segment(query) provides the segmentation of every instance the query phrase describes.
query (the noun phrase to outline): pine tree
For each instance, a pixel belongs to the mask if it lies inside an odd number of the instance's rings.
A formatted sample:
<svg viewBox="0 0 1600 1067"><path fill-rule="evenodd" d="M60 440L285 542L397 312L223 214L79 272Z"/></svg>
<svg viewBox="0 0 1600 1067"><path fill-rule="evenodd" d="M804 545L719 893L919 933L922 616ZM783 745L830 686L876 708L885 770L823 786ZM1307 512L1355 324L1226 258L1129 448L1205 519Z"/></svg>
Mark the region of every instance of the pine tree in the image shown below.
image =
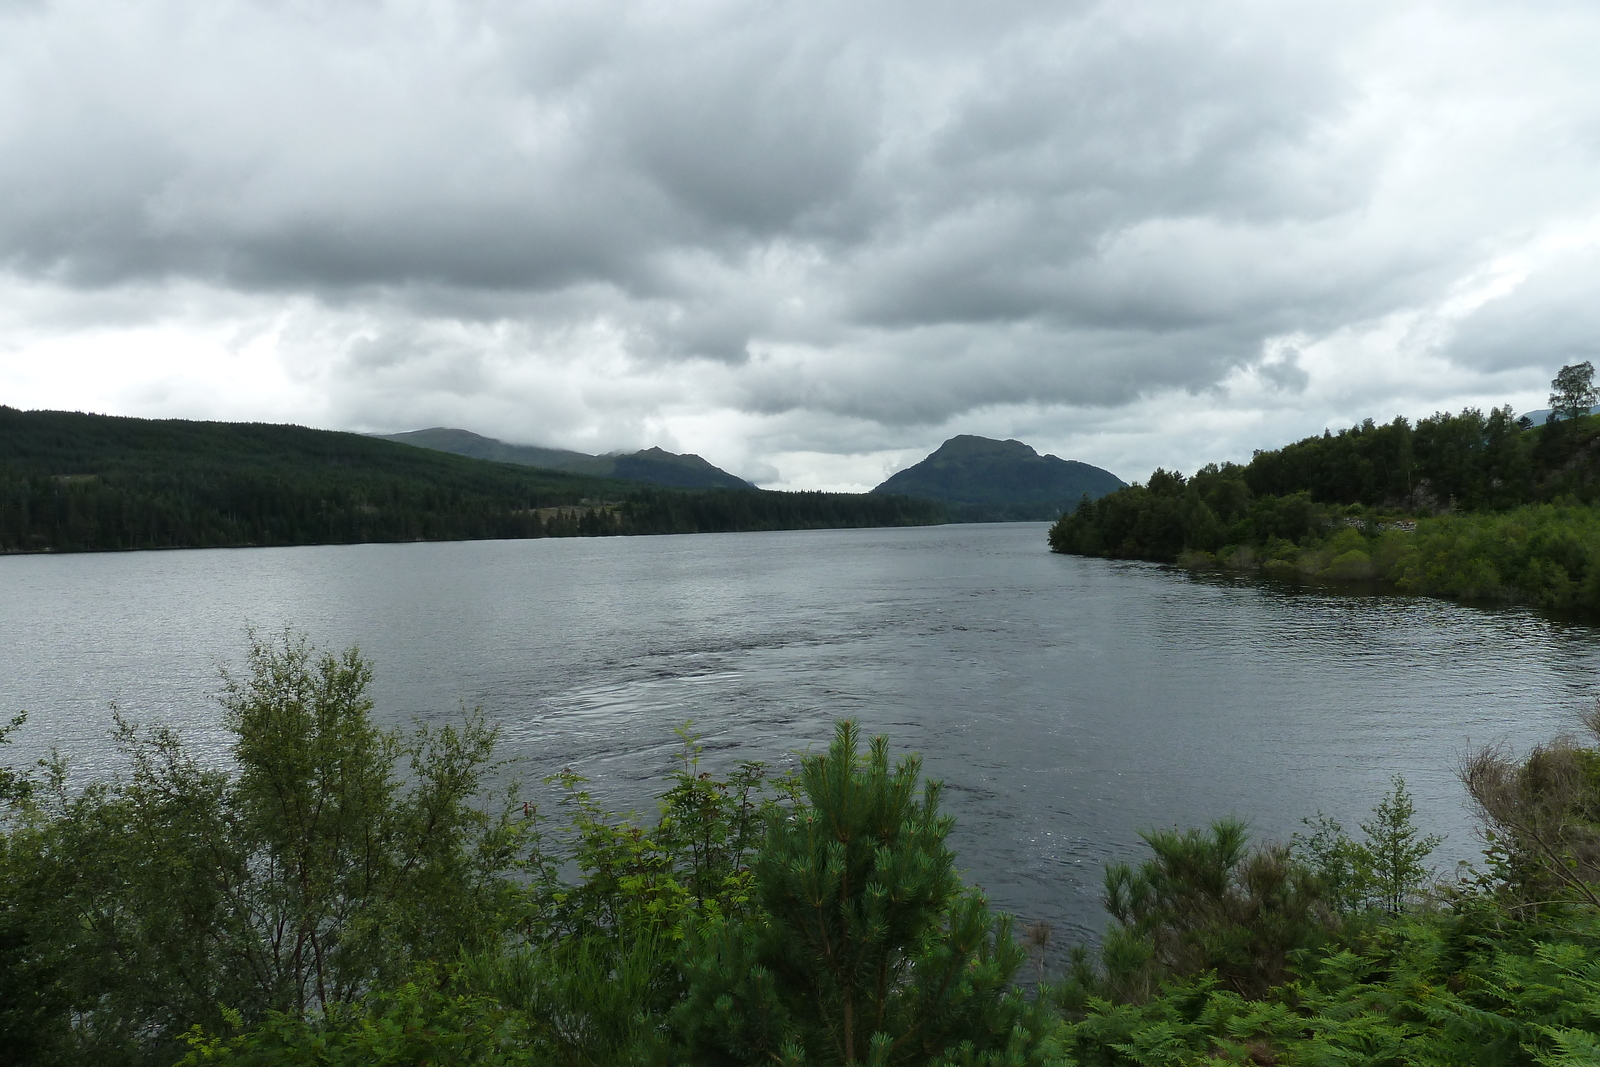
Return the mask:
<svg viewBox="0 0 1600 1067"><path fill-rule="evenodd" d="M1394 775L1391 790L1372 810L1372 818L1357 824L1365 835L1363 842L1352 839L1335 820L1319 812L1316 817L1301 820L1314 832L1294 835L1292 850L1316 873L1324 900L1334 909L1347 914L1372 909L1396 916L1421 899L1434 877L1433 869L1425 862L1445 839L1439 834L1422 834L1414 824L1415 806L1402 776Z"/></svg>
<svg viewBox="0 0 1600 1067"><path fill-rule="evenodd" d="M1041 1019L1009 984L1027 955L1012 938L1009 919L992 915L980 894L962 890L947 842L953 819L938 812L939 783L921 781L920 760L909 756L890 766L886 738L875 738L863 759L855 723L842 722L827 754L802 761L795 806L770 814L765 842L754 866L761 921L710 920L693 931L684 951L689 996L673 1014L680 1062L700 1065L765 1063L863 1065L1040 1062L1044 1054Z"/></svg>
<svg viewBox="0 0 1600 1067"><path fill-rule="evenodd" d="M1414 804L1402 776L1396 775L1392 780L1393 788L1373 810L1373 819L1359 824L1367 839L1361 850L1364 868L1362 872L1371 888L1371 894L1376 904L1391 915L1398 915L1421 894L1433 877L1432 869L1424 863L1443 841L1441 835L1422 835L1414 825Z"/></svg>

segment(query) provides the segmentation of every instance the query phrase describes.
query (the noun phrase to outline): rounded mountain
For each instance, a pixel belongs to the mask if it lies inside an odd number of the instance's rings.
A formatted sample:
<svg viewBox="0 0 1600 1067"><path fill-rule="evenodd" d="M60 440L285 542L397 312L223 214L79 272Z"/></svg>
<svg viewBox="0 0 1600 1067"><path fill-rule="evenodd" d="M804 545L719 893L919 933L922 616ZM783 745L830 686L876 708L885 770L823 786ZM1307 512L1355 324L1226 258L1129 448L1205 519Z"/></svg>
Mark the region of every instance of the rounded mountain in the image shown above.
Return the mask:
<svg viewBox="0 0 1600 1067"><path fill-rule="evenodd" d="M1000 441L972 435L957 435L919 463L893 475L870 492L918 497L946 503L952 518L961 521L1004 521L1053 520L1076 507L1084 495L1095 500L1127 484L1110 472L1086 463L1040 454L1033 448L1017 440Z"/></svg>

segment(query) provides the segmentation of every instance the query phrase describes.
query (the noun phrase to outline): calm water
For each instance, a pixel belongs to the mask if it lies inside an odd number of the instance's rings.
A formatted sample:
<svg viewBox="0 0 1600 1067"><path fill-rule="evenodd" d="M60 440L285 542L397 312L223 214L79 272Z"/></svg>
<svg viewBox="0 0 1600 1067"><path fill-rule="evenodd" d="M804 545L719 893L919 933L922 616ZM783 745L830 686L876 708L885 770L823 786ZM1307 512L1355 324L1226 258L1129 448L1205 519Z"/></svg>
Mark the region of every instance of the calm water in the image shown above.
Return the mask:
<svg viewBox="0 0 1600 1067"><path fill-rule="evenodd" d="M140 721L174 723L215 759L225 752L214 697L219 666L241 662L245 627L298 627L326 646L360 645L376 663L380 714L391 721L444 720L475 704L505 725L506 749L529 780L569 765L593 777L602 793L620 805L647 808L674 746L672 727L693 718L718 762L757 757L783 766L798 751L825 746L835 717L856 716L946 781L962 865L1001 907L1085 933L1103 924L1096 897L1105 860L1138 855L1137 829L1240 814L1264 835L1285 836L1320 808L1353 824L1402 772L1417 796L1421 822L1450 835L1448 860L1474 855L1473 830L1451 768L1468 745L1502 741L1520 749L1574 726L1574 712L1594 698L1600 654L1596 631L1519 611L1486 611L1419 599L1333 596L1224 580L1199 580L1156 566L1057 557L1045 551L1043 523L884 530L326 547L0 558L0 712L31 711L13 760L59 746L85 775L114 769L105 740L113 701Z"/></svg>

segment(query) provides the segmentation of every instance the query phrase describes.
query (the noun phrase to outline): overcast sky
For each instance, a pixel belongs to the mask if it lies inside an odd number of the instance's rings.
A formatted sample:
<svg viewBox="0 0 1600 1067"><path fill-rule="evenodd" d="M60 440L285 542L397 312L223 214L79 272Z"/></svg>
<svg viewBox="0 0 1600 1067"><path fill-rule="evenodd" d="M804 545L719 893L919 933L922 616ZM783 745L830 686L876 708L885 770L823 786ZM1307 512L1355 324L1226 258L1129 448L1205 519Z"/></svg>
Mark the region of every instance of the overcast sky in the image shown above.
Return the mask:
<svg viewBox="0 0 1600 1067"><path fill-rule="evenodd" d="M1600 3L1019 2L378 0L0 0L0 403L148 416L267 420L372 432L452 425L509 440L596 452L661 444L776 488L868 488L957 432L1011 438L1142 481L1157 464L1186 470L1354 421L1480 406L1542 407L1556 369L1600 350Z"/></svg>

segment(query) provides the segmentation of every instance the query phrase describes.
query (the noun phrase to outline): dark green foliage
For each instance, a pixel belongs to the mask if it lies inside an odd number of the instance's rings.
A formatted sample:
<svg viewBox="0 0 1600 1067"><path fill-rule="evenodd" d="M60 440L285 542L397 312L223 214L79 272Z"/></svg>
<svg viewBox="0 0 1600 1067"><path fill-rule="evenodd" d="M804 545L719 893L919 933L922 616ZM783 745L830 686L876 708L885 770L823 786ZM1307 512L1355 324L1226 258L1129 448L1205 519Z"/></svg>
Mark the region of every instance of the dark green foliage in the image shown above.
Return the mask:
<svg viewBox="0 0 1600 1067"><path fill-rule="evenodd" d="M1212 1063L1307 1065L1474 1065L1478 1067L1576 1066L1594 1064L1600 1051L1600 922L1593 913L1540 924L1506 924L1502 915L1491 928L1468 906L1465 914L1447 913L1396 920L1355 945L1305 957L1304 975L1257 998L1246 998L1205 976L1171 983L1143 1003L1092 997L1082 1017L1066 1025L1062 1040L1083 1067Z"/></svg>
<svg viewBox="0 0 1600 1067"><path fill-rule="evenodd" d="M1398 540L1385 571L1401 590L1491 601L1521 601L1556 610L1596 612L1600 606L1600 513L1589 505L1534 505L1503 514L1447 515L1417 522L1415 534Z"/></svg>
<svg viewBox="0 0 1600 1067"><path fill-rule="evenodd" d="M770 806L763 767L746 762L724 779L701 769L699 743L682 730L684 748L653 825L607 812L589 794L582 779L567 772L553 779L564 795L558 819L531 809L521 829L526 858L509 924L496 927L506 940L482 946L444 970L426 964L397 988L314 1013L278 1012L228 1038L196 1033L189 1063L551 1064L595 1067L648 1062L665 1056L664 1015L683 997L684 981L678 958L685 926L699 917L747 915L752 910L749 859Z"/></svg>
<svg viewBox="0 0 1600 1067"><path fill-rule="evenodd" d="M1036 454L1034 449L1018 441L998 441L970 435L960 435L949 440L920 463L895 474L871 491L875 494L900 494L943 502L957 521L1052 520L1083 497L1096 498L1123 487L1124 483L1109 472L1085 463Z"/></svg>
<svg viewBox="0 0 1600 1067"><path fill-rule="evenodd" d="M1083 501L1072 515L1063 517L1048 533L1053 551L1130 558L1173 560L1188 548L1211 552L1226 544L1265 544L1281 541L1293 543L1328 525L1328 510L1313 503L1307 493L1296 493L1281 497L1253 498L1238 466L1206 466L1191 479L1158 468L1145 486L1135 485L1093 501Z"/></svg>
<svg viewBox="0 0 1600 1067"><path fill-rule="evenodd" d="M35 784L28 775L18 773L12 768L0 766L0 806L15 804L24 801L32 794ZM17 713L10 721L0 728L0 745L8 744L10 740L9 735L26 721L26 713Z"/></svg>
<svg viewBox="0 0 1600 1067"><path fill-rule="evenodd" d="M1133 1000L1163 978L1215 974L1223 986L1246 996L1258 996L1289 977L1289 953L1324 941L1331 921L1313 872L1294 861L1287 848L1275 845L1250 851L1243 823L1223 819L1206 831L1157 831L1141 835L1154 855L1137 867L1116 863L1107 867L1105 905L1121 928L1109 939L1104 954L1110 982ZM1143 950L1117 943L1119 939L1143 942ZM1141 964L1136 970L1126 965L1135 960Z"/></svg>
<svg viewBox="0 0 1600 1067"><path fill-rule="evenodd" d="M134 419L48 411L23 412L0 405L0 552L242 546L725 531L924 524L944 521L939 505L897 497L727 489L676 490L468 458L357 435L287 426Z"/></svg>
<svg viewBox="0 0 1600 1067"><path fill-rule="evenodd" d="M980 895L962 891L946 841L953 821L938 812L939 786L921 781L919 760L907 758L890 768L886 738L875 738L863 759L854 724L843 722L827 754L802 761L797 804L768 813L765 841L754 867L760 918L711 917L697 925L685 950L688 997L673 1013L683 1063L695 1064L926 1064L948 1056L963 1062L1036 1062L1044 1050L1028 1024L1029 1008L1009 984L1026 955L1010 936L1009 920L992 917Z"/></svg>
<svg viewBox="0 0 1600 1067"><path fill-rule="evenodd" d="M287 638L276 644L253 644L247 678L230 680L224 700L239 773L228 785L222 817L229 823L227 844L237 869L225 891L258 935L241 943L251 957L243 966L258 977L260 998L272 1007L301 1013L352 1000L370 986L391 983L421 960L437 958L493 938L494 920L509 904L508 888L494 874L511 866L518 834L507 816L492 817L469 803L481 792L498 733L474 714L460 727L418 728L409 735L381 730L371 723L370 669L356 651L316 657L302 639ZM405 765L409 788L402 792L397 764Z"/></svg>
<svg viewBox="0 0 1600 1067"><path fill-rule="evenodd" d="M1583 489L1591 496L1600 485L1591 485L1595 471L1590 469L1577 479L1559 468L1577 450L1578 440L1535 465L1536 442L1545 436L1542 428L1525 432L1508 408L1497 408L1487 416L1472 408L1455 415L1439 414L1418 421L1414 427L1401 417L1381 426L1370 420L1336 434L1326 433L1272 451L1258 452L1240 473L1254 495L1263 496L1306 492L1319 503L1424 508L1450 504L1464 509L1505 508ZM1583 445L1592 441L1600 426L1584 428Z"/></svg>
<svg viewBox="0 0 1600 1067"><path fill-rule="evenodd" d="M358 1003L334 1005L325 1013L311 1020L295 1014L272 1013L256 1026L231 1037L217 1038L197 1029L186 1035L190 1048L178 1067L199 1067L209 1064L255 1067L403 1067L438 1064L456 1067L529 1067L543 1063L529 1047L516 1017L489 996L454 990L435 975L424 975L420 981L407 981L394 990L380 990ZM243 1025L237 1017L228 1021Z"/></svg>
<svg viewBox="0 0 1600 1067"><path fill-rule="evenodd" d="M481 958L472 970L473 983L517 1015L527 1043L544 1063L596 1066L635 1061L659 1050L661 1018L684 994L684 976L677 957L686 929L696 921L744 917L753 911L753 877L749 868L767 811L773 807L762 764L743 763L724 779L701 769L699 745L685 727L681 756L653 827L605 811L570 772L555 777L563 792L564 823L552 829L547 818L536 814L530 832L529 881L519 946Z"/></svg>
<svg viewBox="0 0 1600 1067"><path fill-rule="evenodd" d="M1294 884L1300 900L1253 886L1242 829L1226 822L1202 832L1148 835L1154 856L1139 867L1108 871L1108 894L1119 919L1096 954L1078 951L1056 996L1069 1017L1062 1039L1081 1065L1223 1063L1248 1064L1591 1064L1600 1050L1600 911L1577 890L1530 907L1528 883L1506 881L1506 849L1497 850L1490 871L1445 893L1425 897L1426 855L1436 840L1416 831L1404 783L1398 780L1362 827L1367 839L1356 845L1327 820L1313 821L1320 833L1297 841L1293 855L1265 849L1274 866L1300 867L1284 884ZM1600 784L1584 786L1568 772L1600 753L1566 741L1557 784L1538 753L1523 763L1488 754L1498 765L1521 799L1571 814L1600 796ZM1253 940L1300 947L1264 953L1239 950ZM1343 917L1301 906L1307 900L1344 908ZM1241 984L1239 962L1251 963Z"/></svg>
<svg viewBox="0 0 1600 1067"><path fill-rule="evenodd" d="M1055 992L1059 1003L1072 1015L1086 1018L1096 1000L1139 1005L1178 985L1199 980L1243 998L1260 999L1296 976L1295 962L1369 927L1374 914L1387 918L1420 904L1432 876L1424 861L1439 845L1440 837L1422 834L1413 824L1414 806L1400 778L1361 825L1366 840L1355 843L1329 818L1305 821L1317 831L1286 846L1249 847L1245 825L1234 819L1219 820L1207 830L1159 831L1141 835L1153 855L1137 866L1116 862L1106 868L1104 904L1115 921L1094 957L1081 948L1072 955L1066 980Z"/></svg>
<svg viewBox="0 0 1600 1067"><path fill-rule="evenodd" d="M675 533L841 528L938 524L947 520L944 508L934 502L902 496L881 496L819 492L783 492L719 489L696 491L644 488L629 492L624 512L628 532Z"/></svg>
<svg viewBox="0 0 1600 1067"><path fill-rule="evenodd" d="M1577 413L1530 429L1503 407L1484 416L1476 410L1380 425L1371 422L1257 454L1248 465L1207 465L1191 478L1157 469L1147 483L1120 490L1064 514L1048 534L1053 552L1151 560L1334 581L1380 581L1406 592L1495 601L1520 601L1562 611L1600 612L1600 522L1592 505L1600 496L1600 417Z"/></svg>
<svg viewBox="0 0 1600 1067"><path fill-rule="evenodd" d="M1552 420L1570 420L1587 414L1600 398L1600 391L1596 390L1594 383L1595 368L1591 362L1585 361L1578 364L1563 367L1552 383L1553 390L1549 398Z"/></svg>
<svg viewBox="0 0 1600 1067"><path fill-rule="evenodd" d="M12 836L39 784L31 776L0 766L0 828L7 832L0 834L0 1037L0 1065L7 1067L44 1062L55 1052L59 1042L59 1019L67 1010L67 1002L57 984L58 961L39 949L41 934L23 891L27 880L20 876ZM26 716L18 713L0 732L0 747L10 742L9 734L24 723Z"/></svg>

